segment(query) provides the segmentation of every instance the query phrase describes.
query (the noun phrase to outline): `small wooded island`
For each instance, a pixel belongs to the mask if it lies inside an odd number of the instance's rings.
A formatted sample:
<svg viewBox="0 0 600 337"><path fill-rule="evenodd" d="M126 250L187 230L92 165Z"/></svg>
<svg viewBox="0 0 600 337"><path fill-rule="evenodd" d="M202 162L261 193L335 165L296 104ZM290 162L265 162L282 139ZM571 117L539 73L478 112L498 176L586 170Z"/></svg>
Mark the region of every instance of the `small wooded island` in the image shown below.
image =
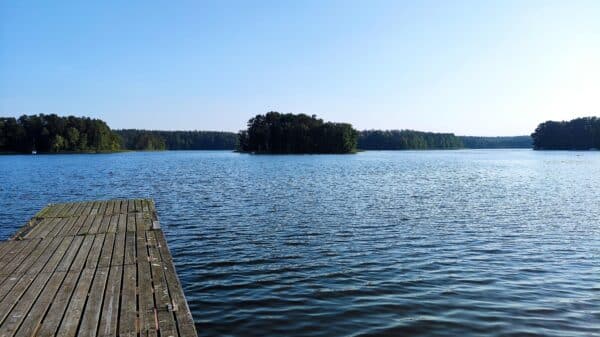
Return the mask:
<svg viewBox="0 0 600 337"><path fill-rule="evenodd" d="M247 153L270 154L292 154L323 153L340 154L356 152L357 146L358 133L351 124L341 123L325 122L314 115L310 116L303 114L282 114L278 112L269 112L264 115L257 115L249 120L247 129L239 133L238 151Z"/></svg>

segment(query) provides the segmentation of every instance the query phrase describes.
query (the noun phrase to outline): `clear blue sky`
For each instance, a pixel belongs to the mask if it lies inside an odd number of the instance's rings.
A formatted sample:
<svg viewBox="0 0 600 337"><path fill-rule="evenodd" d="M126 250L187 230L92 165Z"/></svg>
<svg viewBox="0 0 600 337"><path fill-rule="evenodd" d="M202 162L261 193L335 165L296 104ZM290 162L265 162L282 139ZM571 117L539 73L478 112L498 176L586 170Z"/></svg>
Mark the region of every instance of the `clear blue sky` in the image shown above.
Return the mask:
<svg viewBox="0 0 600 337"><path fill-rule="evenodd" d="M445 131L473 135L504 135L529 134L540 121L600 114L600 1L280 1L50 1L44 2L0 1L0 116L40 113L85 115L102 118L113 128L240 130L251 116L271 110L315 114L327 120L351 122L358 129L376 128Z"/></svg>

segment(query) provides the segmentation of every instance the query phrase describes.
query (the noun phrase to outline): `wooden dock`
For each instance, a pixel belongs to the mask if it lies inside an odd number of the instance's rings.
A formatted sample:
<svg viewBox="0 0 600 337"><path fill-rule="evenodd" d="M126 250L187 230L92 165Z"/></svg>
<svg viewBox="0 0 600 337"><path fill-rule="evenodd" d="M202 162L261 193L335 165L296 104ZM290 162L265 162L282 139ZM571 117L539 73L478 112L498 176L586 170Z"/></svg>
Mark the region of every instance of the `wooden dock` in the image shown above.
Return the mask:
<svg viewBox="0 0 600 337"><path fill-rule="evenodd" d="M176 273L164 235L160 228L153 201L149 200L114 200L110 201L72 203L51 205L42 210L10 240L0 243L0 337L94 336L103 337L114 336L197 337L194 323Z"/></svg>

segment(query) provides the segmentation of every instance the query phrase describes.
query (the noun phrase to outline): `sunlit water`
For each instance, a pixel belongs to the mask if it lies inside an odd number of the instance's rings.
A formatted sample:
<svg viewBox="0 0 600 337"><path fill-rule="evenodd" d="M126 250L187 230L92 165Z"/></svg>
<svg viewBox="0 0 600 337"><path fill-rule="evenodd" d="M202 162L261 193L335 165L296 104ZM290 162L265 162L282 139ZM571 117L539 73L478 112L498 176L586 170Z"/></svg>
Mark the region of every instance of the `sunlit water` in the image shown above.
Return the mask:
<svg viewBox="0 0 600 337"><path fill-rule="evenodd" d="M528 150L461 151L367 152L355 155L281 156L256 156L222 152L174 152L98 155L0 156L0 236L6 238L47 203L79 200L154 197L200 336L465 336L600 336L600 152L536 152Z"/></svg>

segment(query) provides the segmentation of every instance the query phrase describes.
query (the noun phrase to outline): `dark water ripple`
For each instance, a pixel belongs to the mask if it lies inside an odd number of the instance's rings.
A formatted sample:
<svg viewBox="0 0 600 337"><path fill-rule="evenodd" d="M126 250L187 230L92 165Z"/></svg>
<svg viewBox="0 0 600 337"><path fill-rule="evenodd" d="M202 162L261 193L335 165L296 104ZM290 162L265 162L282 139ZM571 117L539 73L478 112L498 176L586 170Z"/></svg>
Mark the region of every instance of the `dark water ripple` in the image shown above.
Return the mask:
<svg viewBox="0 0 600 337"><path fill-rule="evenodd" d="M369 152L351 156L252 156L221 152L128 153L108 155L0 156L0 234L4 239L46 203L61 201L137 197L154 197L200 336L458 336L600 336L600 152L544 152L499 150L487 151Z"/></svg>

